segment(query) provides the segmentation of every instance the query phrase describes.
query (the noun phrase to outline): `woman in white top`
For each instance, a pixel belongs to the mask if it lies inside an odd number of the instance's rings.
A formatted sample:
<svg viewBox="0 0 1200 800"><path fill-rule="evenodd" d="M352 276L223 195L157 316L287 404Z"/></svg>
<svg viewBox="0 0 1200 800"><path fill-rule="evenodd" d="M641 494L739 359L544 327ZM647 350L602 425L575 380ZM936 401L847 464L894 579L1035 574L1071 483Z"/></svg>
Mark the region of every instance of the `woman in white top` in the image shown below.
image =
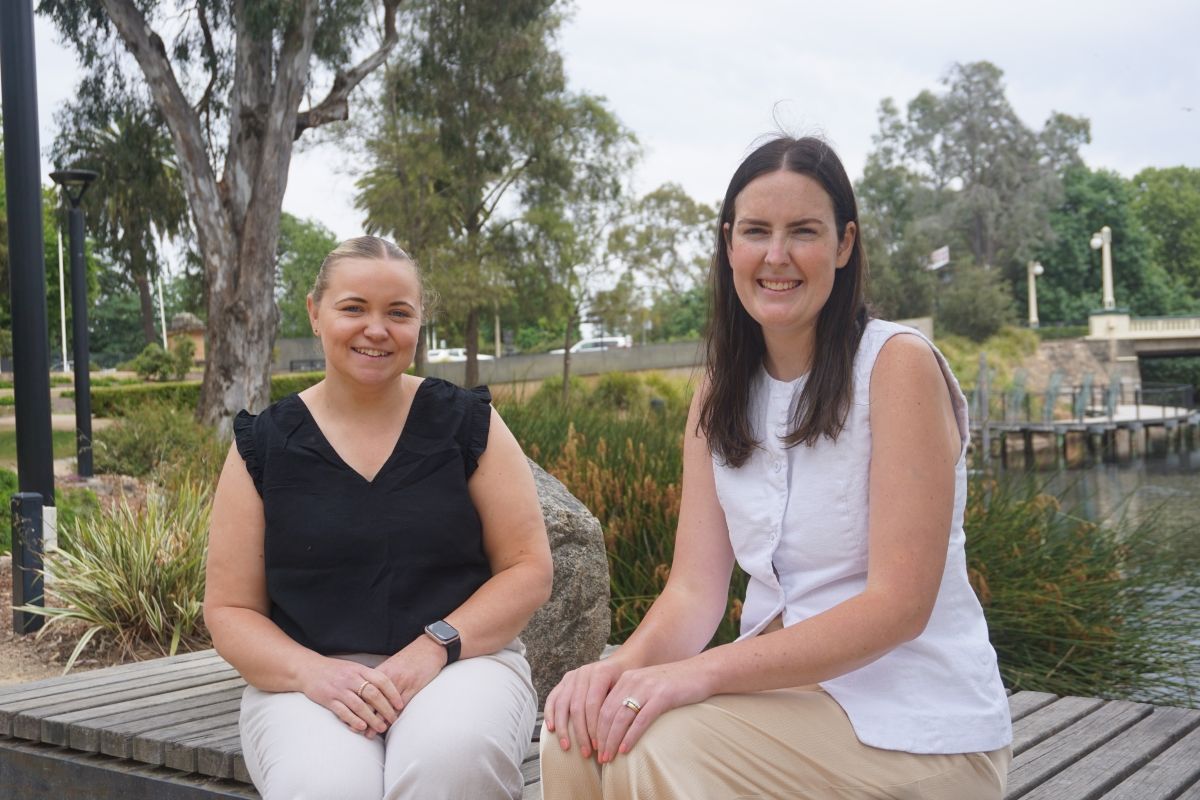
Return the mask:
<svg viewBox="0 0 1200 800"><path fill-rule="evenodd" d="M866 266L852 186L836 154L821 140L777 138L756 149L735 172L723 202L712 270L707 372L692 404L685 440L683 491L673 564L667 585L637 629L611 657L568 673L547 699L541 750L545 798L1001 798L1011 757L1008 707L981 609L967 581L963 544L968 432L964 397L941 354L913 329L869 318L864 301ZM735 558L749 576L738 641L705 650L723 614Z"/></svg>

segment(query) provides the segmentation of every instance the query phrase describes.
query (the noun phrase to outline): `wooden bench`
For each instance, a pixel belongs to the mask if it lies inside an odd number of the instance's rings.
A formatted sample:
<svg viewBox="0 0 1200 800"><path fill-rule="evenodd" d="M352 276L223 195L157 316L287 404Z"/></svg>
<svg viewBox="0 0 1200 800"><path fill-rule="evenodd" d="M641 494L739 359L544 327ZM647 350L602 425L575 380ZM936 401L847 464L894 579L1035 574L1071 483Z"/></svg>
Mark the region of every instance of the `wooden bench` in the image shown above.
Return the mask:
<svg viewBox="0 0 1200 800"><path fill-rule="evenodd" d="M0 688L0 797L9 800L109 799L198 800L205 798L258 798L246 772L237 732L238 701L244 684L232 668L211 650ZM1009 698L1014 725L1014 758L1007 797L1025 800L1146 800L1200 799L1200 710L1021 691ZM526 783L524 798L539 798L536 729L522 769Z"/></svg>

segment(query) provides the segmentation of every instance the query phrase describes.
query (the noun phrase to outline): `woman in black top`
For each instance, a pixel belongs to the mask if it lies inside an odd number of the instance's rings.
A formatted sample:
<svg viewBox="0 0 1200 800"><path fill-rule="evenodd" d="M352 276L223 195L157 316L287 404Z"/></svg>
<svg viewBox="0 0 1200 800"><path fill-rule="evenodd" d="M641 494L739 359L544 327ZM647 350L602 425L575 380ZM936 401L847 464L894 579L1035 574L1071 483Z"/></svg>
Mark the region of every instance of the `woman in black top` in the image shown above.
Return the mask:
<svg viewBox="0 0 1200 800"><path fill-rule="evenodd" d="M370 236L344 242L325 259L308 302L310 319L326 355L326 377L315 386L277 402L255 417L243 411L234 422L235 438L217 488L210 539L205 615L216 648L250 684L242 699L241 734L247 769L265 798L519 798L523 781L519 770L536 714L536 701L518 634L549 593L552 563L532 476L517 443L490 405L487 389L466 391L446 382L407 375L420 331L424 295L416 264L395 245Z"/></svg>

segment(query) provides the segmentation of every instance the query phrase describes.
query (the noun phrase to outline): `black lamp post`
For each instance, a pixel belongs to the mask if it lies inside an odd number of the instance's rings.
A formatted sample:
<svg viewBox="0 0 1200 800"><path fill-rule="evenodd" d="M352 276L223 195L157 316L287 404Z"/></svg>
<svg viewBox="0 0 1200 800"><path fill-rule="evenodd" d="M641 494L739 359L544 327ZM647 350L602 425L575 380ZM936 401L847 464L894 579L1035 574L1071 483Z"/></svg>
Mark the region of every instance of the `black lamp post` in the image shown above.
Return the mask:
<svg viewBox="0 0 1200 800"><path fill-rule="evenodd" d="M46 318L38 132L33 13L31 0L0 1L0 90L2 94L9 247L10 293L13 334L13 361L19 489L14 506L13 545L13 605L41 604L42 519L54 515L54 491ZM13 611L14 631L29 634L41 628L45 618L28 612Z"/></svg>
<svg viewBox="0 0 1200 800"><path fill-rule="evenodd" d="M71 271L75 406L77 447L77 470L80 477L91 477L93 473L93 457L90 400L90 371L89 338L87 323L87 283L84 262L84 239L83 216L80 201L87 188L99 175L95 171L80 169L54 171L49 175L62 189L69 202L69 238Z"/></svg>

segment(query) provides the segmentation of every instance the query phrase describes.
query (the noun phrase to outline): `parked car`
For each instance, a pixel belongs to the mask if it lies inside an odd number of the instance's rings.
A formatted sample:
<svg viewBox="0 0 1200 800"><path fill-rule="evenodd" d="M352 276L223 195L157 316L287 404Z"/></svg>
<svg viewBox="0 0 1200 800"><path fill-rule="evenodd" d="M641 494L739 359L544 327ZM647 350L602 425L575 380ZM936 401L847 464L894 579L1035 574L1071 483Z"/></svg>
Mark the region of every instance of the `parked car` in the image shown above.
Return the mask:
<svg viewBox="0 0 1200 800"><path fill-rule="evenodd" d="M467 360L466 348L435 348L427 351L427 363L464 362ZM494 356L481 352L477 354L477 360L494 360Z"/></svg>
<svg viewBox="0 0 1200 800"><path fill-rule="evenodd" d="M571 354L606 351L612 349L628 348L632 346L632 339L628 336L612 336L610 337L593 337L581 339L570 348ZM558 348L550 351L551 354L564 354L564 349Z"/></svg>

